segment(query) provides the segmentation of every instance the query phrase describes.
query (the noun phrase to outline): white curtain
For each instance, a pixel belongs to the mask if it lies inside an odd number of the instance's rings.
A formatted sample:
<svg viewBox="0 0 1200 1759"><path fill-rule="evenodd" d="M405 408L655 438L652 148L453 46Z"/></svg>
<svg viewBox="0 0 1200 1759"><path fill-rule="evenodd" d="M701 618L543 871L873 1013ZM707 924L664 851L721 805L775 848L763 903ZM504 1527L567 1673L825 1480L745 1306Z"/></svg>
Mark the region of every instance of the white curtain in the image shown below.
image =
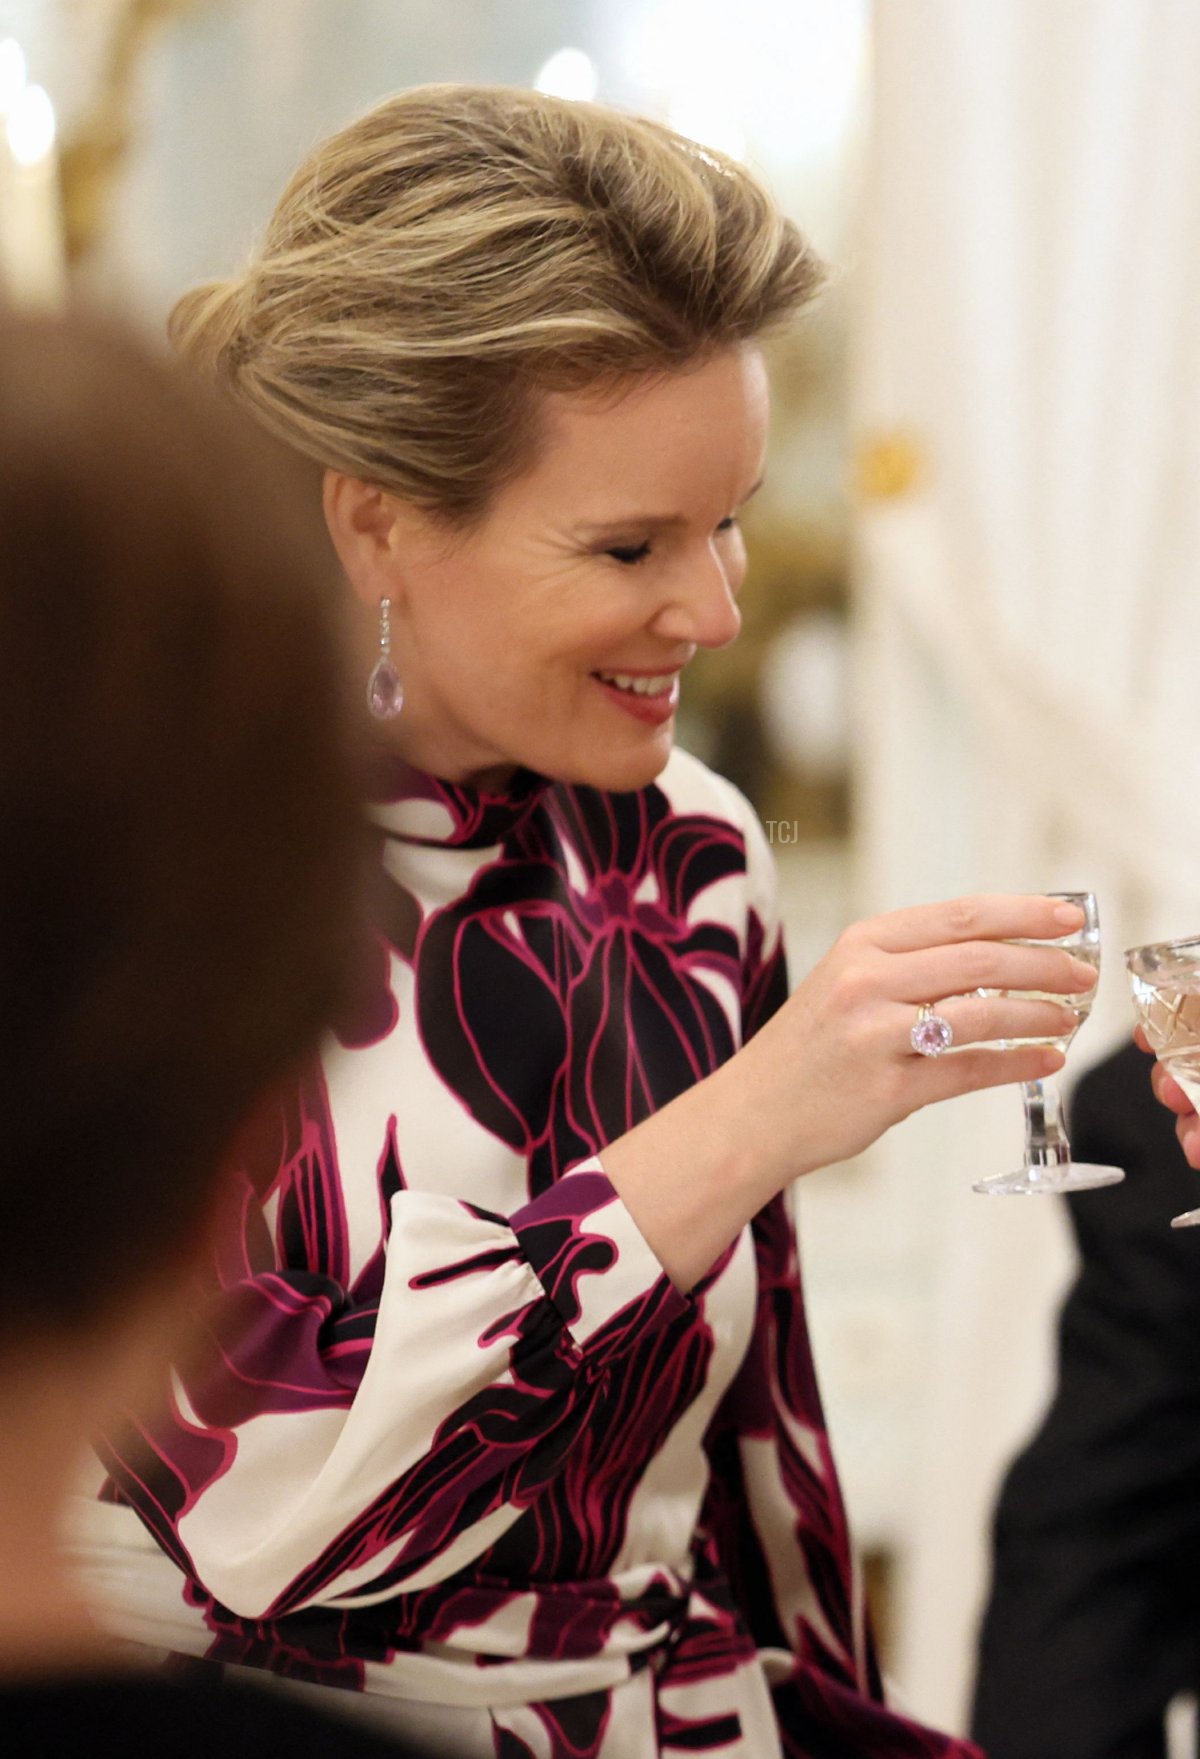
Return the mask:
<svg viewBox="0 0 1200 1759"><path fill-rule="evenodd" d="M907 492L863 502L859 526L859 909L870 911L973 889L1097 889L1101 898L1107 964L1096 1012L1072 1056L1083 1067L1129 1027L1120 949L1156 934L1200 933L1200 5L1177 0L876 0L873 128L861 260L855 416L865 446L890 438L918 462ZM1021 1141L1019 1095L1006 1090L915 1119L877 1151L871 1184L928 1320L915 1414L917 1468L901 1526L899 1685L922 1714L961 1725L985 1570L987 1521L1002 1467L1033 1421L1047 1390L1054 1305L1071 1266L1064 1221L1054 1200L986 1200L968 1194L971 1178L1015 1164Z"/></svg>

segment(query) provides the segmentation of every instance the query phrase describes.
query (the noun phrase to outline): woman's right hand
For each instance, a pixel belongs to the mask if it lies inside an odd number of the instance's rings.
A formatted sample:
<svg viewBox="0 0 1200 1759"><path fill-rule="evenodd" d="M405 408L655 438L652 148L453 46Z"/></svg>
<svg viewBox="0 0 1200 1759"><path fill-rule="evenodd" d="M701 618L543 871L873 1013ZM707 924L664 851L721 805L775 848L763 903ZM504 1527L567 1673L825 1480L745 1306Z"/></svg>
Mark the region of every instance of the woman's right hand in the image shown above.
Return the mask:
<svg viewBox="0 0 1200 1759"><path fill-rule="evenodd" d="M1040 896L985 895L899 911L856 924L845 932L784 1005L730 1061L602 1152L602 1164L671 1278L684 1291L693 1286L751 1217L796 1177L859 1153L897 1121L929 1103L982 1088L1045 1077L1063 1066L1062 1053L1048 1046L1004 1047L992 1041L1065 1036L1077 1025L1074 1014L1057 1002L978 992L1037 991L1078 996L1094 987L1096 972L1060 947L1006 945L1011 938L1049 941L1080 929L1084 916L1077 908ZM913 1051L909 1035L924 1002L949 1020L958 1049L934 1059Z"/></svg>
<svg viewBox="0 0 1200 1759"><path fill-rule="evenodd" d="M1045 1077L1063 1066L1062 1054L1049 1046L1004 1047L996 1041L1067 1036L1078 1021L1061 1003L993 992L1014 991L1084 994L1095 985L1096 972L1061 947L1008 945L1011 938L1052 941L1083 926L1081 910L1037 896L984 895L898 911L852 925L750 1044L720 1074L752 1091L756 1136L778 1145L768 1177L777 1187L801 1174L861 1152L897 1121L927 1104L979 1089ZM954 1052L931 1059L914 1053L909 1036L921 1003L928 1003L952 1025Z"/></svg>

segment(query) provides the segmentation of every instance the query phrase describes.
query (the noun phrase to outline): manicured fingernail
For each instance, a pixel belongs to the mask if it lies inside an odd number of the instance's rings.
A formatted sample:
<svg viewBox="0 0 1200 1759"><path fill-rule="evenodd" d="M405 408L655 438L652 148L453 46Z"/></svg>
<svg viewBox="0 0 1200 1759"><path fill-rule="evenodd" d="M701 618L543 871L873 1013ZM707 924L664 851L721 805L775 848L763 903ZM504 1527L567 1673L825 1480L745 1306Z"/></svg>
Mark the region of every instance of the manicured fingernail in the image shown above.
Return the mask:
<svg viewBox="0 0 1200 1759"><path fill-rule="evenodd" d="M1066 927L1077 927L1082 925L1085 919L1085 913L1079 906L1064 903L1057 906L1054 911L1055 920Z"/></svg>
<svg viewBox="0 0 1200 1759"><path fill-rule="evenodd" d="M1087 980L1087 987L1093 987L1097 981L1099 973L1095 968L1086 962L1072 957L1072 962L1075 967L1077 974Z"/></svg>

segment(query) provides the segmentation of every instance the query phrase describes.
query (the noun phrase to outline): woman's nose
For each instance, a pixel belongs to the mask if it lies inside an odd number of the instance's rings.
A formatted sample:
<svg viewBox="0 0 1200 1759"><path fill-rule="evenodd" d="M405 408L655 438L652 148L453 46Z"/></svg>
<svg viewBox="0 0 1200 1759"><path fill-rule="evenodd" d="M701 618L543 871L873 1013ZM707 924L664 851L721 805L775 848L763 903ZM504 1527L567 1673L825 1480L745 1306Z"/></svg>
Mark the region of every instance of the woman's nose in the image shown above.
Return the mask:
<svg viewBox="0 0 1200 1759"><path fill-rule="evenodd" d="M742 619L737 603L737 591L741 584L740 573L735 579L726 561L711 551L704 561L683 563L669 596L656 615L653 624L654 632L667 639L718 650L731 643L740 631Z"/></svg>

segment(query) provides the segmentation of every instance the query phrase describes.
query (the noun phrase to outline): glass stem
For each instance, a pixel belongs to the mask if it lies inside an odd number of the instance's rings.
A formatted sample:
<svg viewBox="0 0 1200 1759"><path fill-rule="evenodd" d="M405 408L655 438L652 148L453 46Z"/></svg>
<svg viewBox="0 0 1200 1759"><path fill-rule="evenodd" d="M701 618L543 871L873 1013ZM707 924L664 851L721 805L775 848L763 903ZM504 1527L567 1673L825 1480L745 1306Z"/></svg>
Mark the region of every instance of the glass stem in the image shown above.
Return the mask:
<svg viewBox="0 0 1200 1759"><path fill-rule="evenodd" d="M1026 1165L1031 1168L1055 1169L1070 1163L1071 1148L1063 1122L1059 1095L1055 1083L1039 1080L1021 1084L1026 1124Z"/></svg>

